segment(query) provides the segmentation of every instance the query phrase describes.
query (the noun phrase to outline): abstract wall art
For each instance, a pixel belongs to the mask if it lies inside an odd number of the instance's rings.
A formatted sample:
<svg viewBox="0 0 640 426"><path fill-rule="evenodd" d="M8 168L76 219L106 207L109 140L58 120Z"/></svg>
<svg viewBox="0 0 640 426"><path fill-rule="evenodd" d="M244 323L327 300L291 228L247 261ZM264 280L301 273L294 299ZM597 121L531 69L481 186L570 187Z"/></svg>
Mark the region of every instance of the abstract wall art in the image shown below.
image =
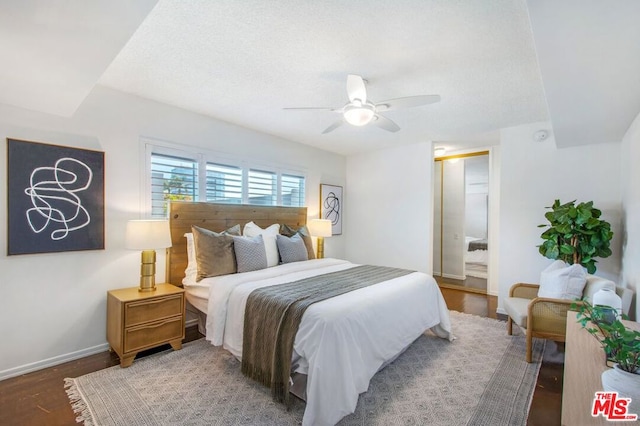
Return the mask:
<svg viewBox="0 0 640 426"><path fill-rule="evenodd" d="M104 152L12 139L7 139L8 201L8 255L104 249Z"/></svg>
<svg viewBox="0 0 640 426"><path fill-rule="evenodd" d="M324 184L320 184L320 212L321 210L320 218L324 219L328 219L332 221L332 235L342 235L343 198L343 188L339 186Z"/></svg>

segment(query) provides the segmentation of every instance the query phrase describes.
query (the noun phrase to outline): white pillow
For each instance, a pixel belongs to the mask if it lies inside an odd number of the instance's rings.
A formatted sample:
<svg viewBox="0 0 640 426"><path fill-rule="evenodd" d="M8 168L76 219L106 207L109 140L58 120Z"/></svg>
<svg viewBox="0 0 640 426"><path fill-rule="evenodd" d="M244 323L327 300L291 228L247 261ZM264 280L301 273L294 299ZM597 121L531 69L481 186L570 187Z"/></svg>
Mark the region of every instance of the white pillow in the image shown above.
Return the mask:
<svg viewBox="0 0 640 426"><path fill-rule="evenodd" d="M197 275L197 267L194 241L192 233L185 233L184 236L187 240L187 250L188 262L187 266L185 270L185 279L189 282L194 282ZM183 284L187 284L184 281L183 279Z"/></svg>
<svg viewBox="0 0 640 426"><path fill-rule="evenodd" d="M265 229L261 228L253 222L249 222L244 226L243 235L249 237L255 237L259 235L262 235L267 258L267 266L270 267L278 265L279 261L279 255L276 242L276 236L279 234L280 224L273 224Z"/></svg>
<svg viewBox="0 0 640 426"><path fill-rule="evenodd" d="M578 264L568 265L561 260L557 260L542 271L540 279L540 287L538 293L538 297L575 300L573 299L581 299L583 294L583 290L586 284L587 274L583 266Z"/></svg>

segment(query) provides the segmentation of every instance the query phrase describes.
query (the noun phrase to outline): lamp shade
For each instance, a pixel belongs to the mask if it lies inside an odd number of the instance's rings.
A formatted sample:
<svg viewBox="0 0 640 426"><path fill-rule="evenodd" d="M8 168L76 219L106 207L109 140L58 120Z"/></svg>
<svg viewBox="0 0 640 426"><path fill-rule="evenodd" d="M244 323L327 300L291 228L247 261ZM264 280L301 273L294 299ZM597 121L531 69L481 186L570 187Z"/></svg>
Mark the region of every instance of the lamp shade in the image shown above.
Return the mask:
<svg viewBox="0 0 640 426"><path fill-rule="evenodd" d="M311 236L318 237L332 237L332 224L331 220L325 219L313 219L309 222L308 226Z"/></svg>
<svg viewBox="0 0 640 426"><path fill-rule="evenodd" d="M363 104L360 106L349 106L345 107L344 113L344 119L349 123L355 126L362 126L368 124L373 118L375 114L373 107L367 104Z"/></svg>
<svg viewBox="0 0 640 426"><path fill-rule="evenodd" d="M126 248L144 250L166 248L172 246L168 220L131 220L127 222L125 242Z"/></svg>

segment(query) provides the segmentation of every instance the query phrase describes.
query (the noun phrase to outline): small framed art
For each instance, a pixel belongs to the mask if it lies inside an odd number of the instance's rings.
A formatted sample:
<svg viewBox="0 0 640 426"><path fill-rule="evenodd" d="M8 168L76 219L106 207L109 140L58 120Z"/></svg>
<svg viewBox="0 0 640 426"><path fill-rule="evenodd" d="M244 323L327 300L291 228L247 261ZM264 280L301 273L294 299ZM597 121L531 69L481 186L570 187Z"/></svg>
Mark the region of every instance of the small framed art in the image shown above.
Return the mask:
<svg viewBox="0 0 640 426"><path fill-rule="evenodd" d="M343 196L343 188L340 186L325 184L320 184L320 217L323 219L329 219L332 223L332 235L342 235Z"/></svg>
<svg viewBox="0 0 640 426"><path fill-rule="evenodd" d="M8 201L8 255L104 249L104 152L12 139L7 139Z"/></svg>

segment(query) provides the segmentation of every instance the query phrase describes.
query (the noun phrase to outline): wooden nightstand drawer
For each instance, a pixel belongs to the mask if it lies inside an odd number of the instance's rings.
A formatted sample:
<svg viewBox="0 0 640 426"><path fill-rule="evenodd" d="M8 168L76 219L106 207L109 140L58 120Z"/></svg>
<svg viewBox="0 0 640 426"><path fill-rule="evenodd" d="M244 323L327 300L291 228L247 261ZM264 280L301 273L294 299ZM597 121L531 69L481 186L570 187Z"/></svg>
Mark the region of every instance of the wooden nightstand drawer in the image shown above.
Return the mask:
<svg viewBox="0 0 640 426"><path fill-rule="evenodd" d="M107 292L107 339L111 347L120 357L122 367L129 367L139 351L168 343L177 351L181 348L184 336L185 316L185 305L184 290L170 284L157 284L155 291L145 292L139 292L137 287L111 290Z"/></svg>
<svg viewBox="0 0 640 426"><path fill-rule="evenodd" d="M136 327L126 328L124 336L124 352L138 351L148 347L152 347L174 339L183 337L183 319L181 315L164 320Z"/></svg>
<svg viewBox="0 0 640 426"><path fill-rule="evenodd" d="M183 309L183 294L176 295L133 302L127 302L125 309L125 327L129 327L155 320L162 319L181 314Z"/></svg>

